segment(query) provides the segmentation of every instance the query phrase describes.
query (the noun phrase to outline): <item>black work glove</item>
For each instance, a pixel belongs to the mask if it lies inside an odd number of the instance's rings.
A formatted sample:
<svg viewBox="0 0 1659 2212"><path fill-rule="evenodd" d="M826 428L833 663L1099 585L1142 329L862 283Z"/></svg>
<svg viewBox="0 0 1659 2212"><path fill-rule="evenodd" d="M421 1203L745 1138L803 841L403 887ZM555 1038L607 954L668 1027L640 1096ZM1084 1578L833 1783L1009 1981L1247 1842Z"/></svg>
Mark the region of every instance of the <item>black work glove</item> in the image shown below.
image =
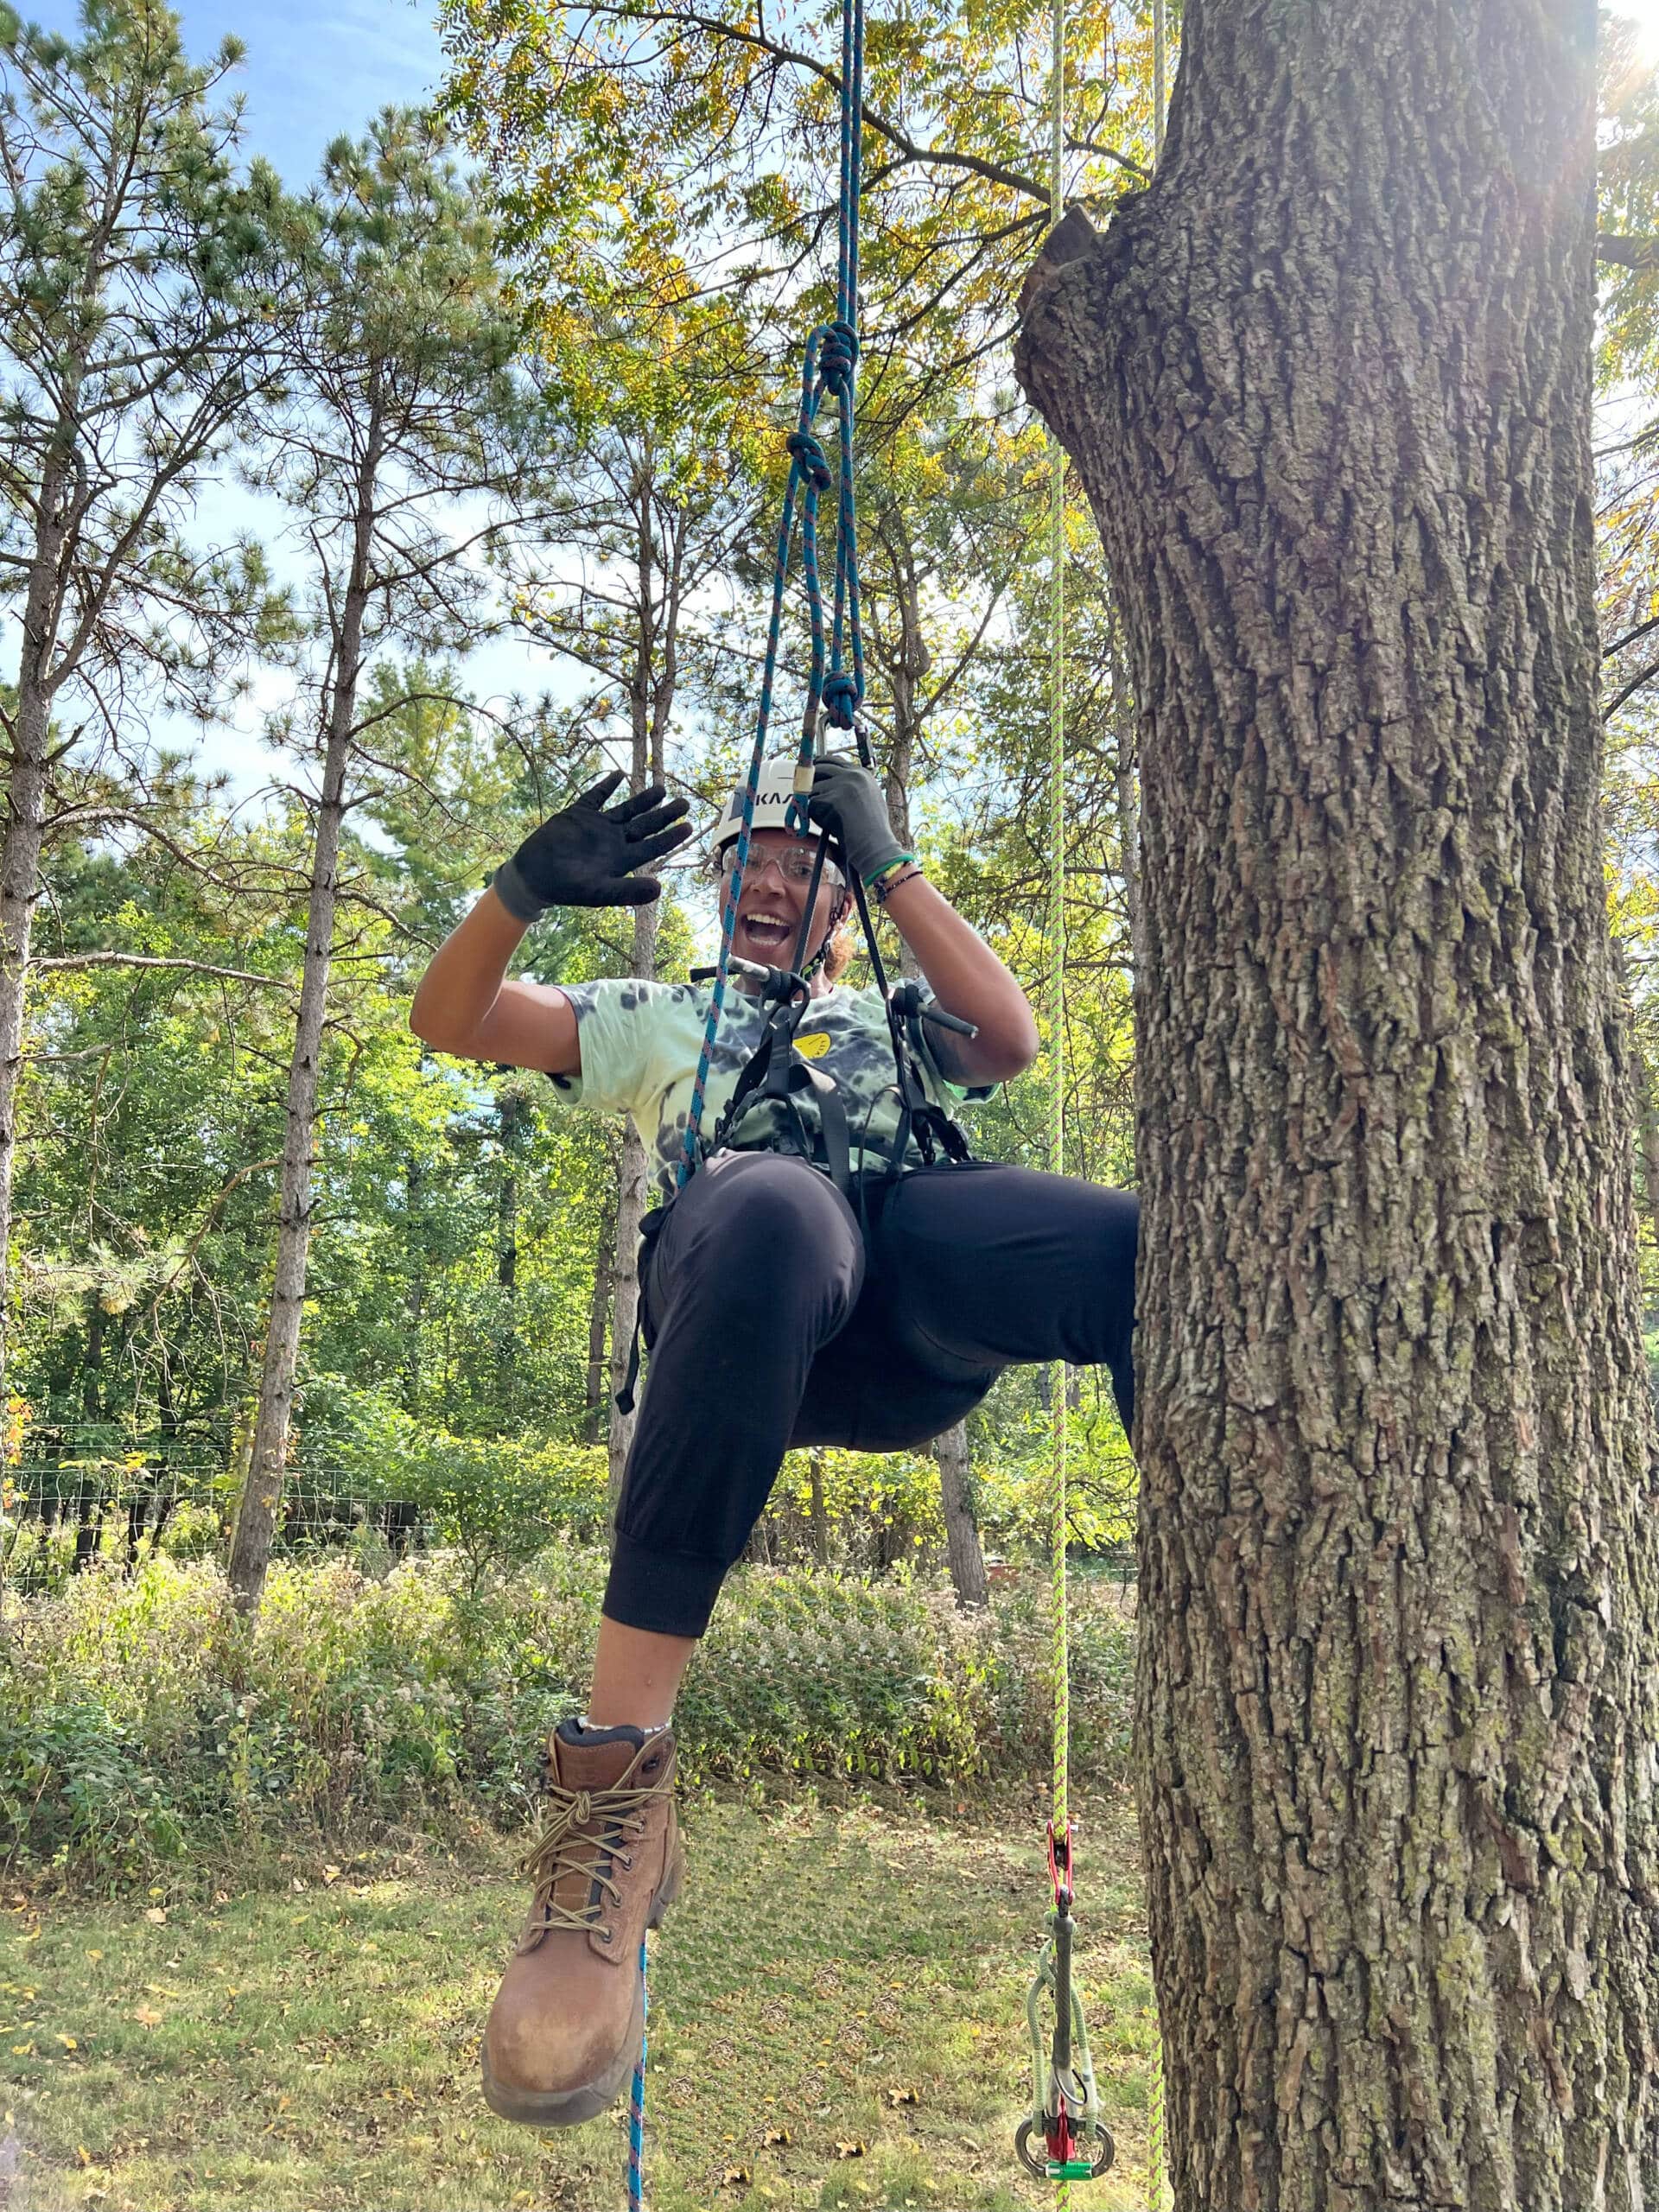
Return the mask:
<svg viewBox="0 0 1659 2212"><path fill-rule="evenodd" d="M665 787L655 785L605 810L606 802L624 778L620 770L611 772L531 834L491 879L497 895L514 917L528 925L553 906L641 906L659 897L661 883L639 871L666 855L691 835L683 798L664 804Z"/></svg>
<svg viewBox="0 0 1659 2212"><path fill-rule="evenodd" d="M849 862L865 883L906 854L893 835L881 790L874 777L856 761L833 753L817 761L808 809L810 818L829 830L842 848Z"/></svg>

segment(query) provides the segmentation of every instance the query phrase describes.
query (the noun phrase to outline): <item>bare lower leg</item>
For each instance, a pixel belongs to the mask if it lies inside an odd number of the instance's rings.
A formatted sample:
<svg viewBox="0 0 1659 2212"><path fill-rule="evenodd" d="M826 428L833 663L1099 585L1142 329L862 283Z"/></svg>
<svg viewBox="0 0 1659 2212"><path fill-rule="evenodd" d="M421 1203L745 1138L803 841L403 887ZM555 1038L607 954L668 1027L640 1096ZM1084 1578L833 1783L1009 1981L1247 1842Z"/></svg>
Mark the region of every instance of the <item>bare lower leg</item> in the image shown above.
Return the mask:
<svg viewBox="0 0 1659 2212"><path fill-rule="evenodd" d="M647 1727L670 1721L681 1679L698 1640L635 1629L601 1614L591 1694L586 1710L588 1720L595 1726L623 1725Z"/></svg>

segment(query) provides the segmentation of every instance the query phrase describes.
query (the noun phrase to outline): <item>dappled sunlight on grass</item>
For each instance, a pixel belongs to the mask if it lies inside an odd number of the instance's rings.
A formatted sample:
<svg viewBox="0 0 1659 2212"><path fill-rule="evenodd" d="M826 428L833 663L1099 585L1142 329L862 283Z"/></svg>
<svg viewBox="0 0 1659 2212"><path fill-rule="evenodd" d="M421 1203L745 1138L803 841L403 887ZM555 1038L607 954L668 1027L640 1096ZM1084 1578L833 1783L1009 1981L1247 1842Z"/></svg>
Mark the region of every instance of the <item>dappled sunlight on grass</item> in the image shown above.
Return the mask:
<svg viewBox="0 0 1659 2212"><path fill-rule="evenodd" d="M435 1861L392 1872L305 1866L303 1891L97 1906L10 1899L0 1952L0 2060L19 2168L14 2208L106 2207L111 2212L326 2211L349 2207L613 2212L626 2201L624 2108L581 2128L539 2136L495 2120L477 2088L477 2037L523 1910L505 1845L467 1866ZM963 1823L805 1799L743 1802L702 1794L686 1806L689 1890L653 1943L646 2152L652 2212L701 2212L713 2203L810 2208L935 2206L991 2212L1052 2204L1053 2191L1021 2173L1012 2147L1031 2078L1023 2005L1047 1903L1039 1808ZM1153 2025L1134 1827L1121 1801L1079 1802L1080 1972L1105 2116L1120 2145L1116 2171L1073 2194L1081 2212L1124 2212L1144 2202L1141 2136Z"/></svg>

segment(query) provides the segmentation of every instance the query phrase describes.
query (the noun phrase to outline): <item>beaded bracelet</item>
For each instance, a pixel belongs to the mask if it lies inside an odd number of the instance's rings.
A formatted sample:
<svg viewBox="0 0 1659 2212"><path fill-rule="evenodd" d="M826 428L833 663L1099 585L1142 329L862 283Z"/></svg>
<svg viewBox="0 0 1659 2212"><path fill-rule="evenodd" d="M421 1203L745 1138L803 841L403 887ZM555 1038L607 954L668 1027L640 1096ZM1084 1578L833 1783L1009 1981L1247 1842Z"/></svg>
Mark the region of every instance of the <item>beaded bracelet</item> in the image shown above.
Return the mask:
<svg viewBox="0 0 1659 2212"><path fill-rule="evenodd" d="M873 887L873 894L878 905L885 906L891 893L899 887L911 880L925 880L923 869L912 860L906 866L879 879Z"/></svg>

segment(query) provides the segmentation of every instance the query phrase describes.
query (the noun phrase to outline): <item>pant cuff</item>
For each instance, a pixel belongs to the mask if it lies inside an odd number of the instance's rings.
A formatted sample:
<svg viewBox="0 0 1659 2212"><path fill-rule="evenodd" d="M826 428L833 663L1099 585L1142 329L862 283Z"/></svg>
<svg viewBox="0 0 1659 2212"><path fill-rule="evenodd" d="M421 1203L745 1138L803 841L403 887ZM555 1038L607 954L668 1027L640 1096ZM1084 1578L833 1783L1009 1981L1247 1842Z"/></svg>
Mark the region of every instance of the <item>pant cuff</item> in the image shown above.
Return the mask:
<svg viewBox="0 0 1659 2212"><path fill-rule="evenodd" d="M688 1637L701 1637L705 1632L728 1567L720 1560L652 1548L618 1530L614 1532L613 1547L602 1611L622 1624L652 1632Z"/></svg>

